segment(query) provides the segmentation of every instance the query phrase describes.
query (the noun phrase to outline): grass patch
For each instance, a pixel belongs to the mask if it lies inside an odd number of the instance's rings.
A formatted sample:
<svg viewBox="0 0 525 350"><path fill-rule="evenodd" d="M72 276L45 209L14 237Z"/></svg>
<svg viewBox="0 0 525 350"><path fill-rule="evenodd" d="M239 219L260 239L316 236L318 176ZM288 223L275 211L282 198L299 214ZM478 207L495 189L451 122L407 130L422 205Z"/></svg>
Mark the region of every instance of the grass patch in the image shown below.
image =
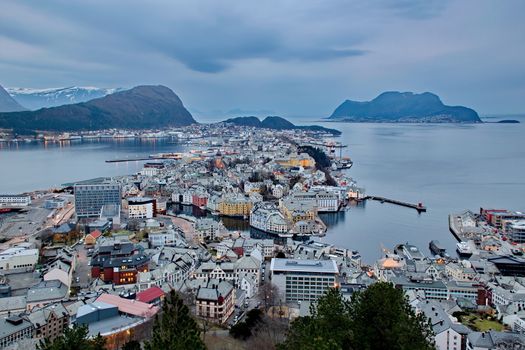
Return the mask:
<svg viewBox="0 0 525 350"><path fill-rule="evenodd" d="M481 332L490 330L501 331L505 330L505 326L494 317L489 315L484 314L472 313L462 313L457 316L461 323L475 330Z"/></svg>

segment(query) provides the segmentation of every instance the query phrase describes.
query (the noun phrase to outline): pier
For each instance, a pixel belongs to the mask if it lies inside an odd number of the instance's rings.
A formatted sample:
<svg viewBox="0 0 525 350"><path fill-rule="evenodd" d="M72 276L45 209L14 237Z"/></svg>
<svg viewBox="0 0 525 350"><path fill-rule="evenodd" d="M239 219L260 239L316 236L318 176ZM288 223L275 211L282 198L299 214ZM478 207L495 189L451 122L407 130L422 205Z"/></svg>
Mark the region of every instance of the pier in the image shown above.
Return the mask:
<svg viewBox="0 0 525 350"><path fill-rule="evenodd" d="M152 160L152 158L150 157L140 157L138 158L131 158L121 159L105 160L106 163L117 163L124 162L139 161Z"/></svg>
<svg viewBox="0 0 525 350"><path fill-rule="evenodd" d="M406 207L414 209L418 211L418 213L426 212L427 208L421 203L415 204L407 202L400 201L383 197L377 196L368 196L364 198L367 199L379 201L382 203L388 203Z"/></svg>

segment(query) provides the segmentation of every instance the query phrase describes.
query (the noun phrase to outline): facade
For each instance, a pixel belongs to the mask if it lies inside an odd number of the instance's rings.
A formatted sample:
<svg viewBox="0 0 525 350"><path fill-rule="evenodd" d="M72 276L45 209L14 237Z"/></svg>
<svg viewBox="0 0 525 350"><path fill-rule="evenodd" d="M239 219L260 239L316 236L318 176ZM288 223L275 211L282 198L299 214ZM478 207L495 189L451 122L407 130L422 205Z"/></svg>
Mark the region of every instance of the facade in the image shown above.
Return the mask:
<svg viewBox="0 0 525 350"><path fill-rule="evenodd" d="M235 305L235 289L229 282L212 279L207 282L206 286L198 289L196 297L196 310L197 316L222 324L225 323L234 311Z"/></svg>
<svg viewBox="0 0 525 350"><path fill-rule="evenodd" d="M22 340L27 339L33 338L34 332L34 328L31 322L19 316L10 316L6 317L2 317L0 320L0 348L6 348L7 346L15 344Z"/></svg>
<svg viewBox="0 0 525 350"><path fill-rule="evenodd" d="M175 230L171 229L167 229L169 230L158 232L153 232L148 234L148 239L150 243L151 247L173 246L176 242L177 236L178 236Z"/></svg>
<svg viewBox="0 0 525 350"><path fill-rule="evenodd" d="M219 215L225 216L240 217L249 217L252 206L251 201L247 198L243 196L235 196L231 197L227 196L227 197L221 199L218 206Z"/></svg>
<svg viewBox="0 0 525 350"><path fill-rule="evenodd" d="M121 188L119 184L115 183L103 183L101 184L79 185L74 185L75 205L75 209L76 213L79 218L88 217L99 217L102 207L108 204L121 205Z"/></svg>
<svg viewBox="0 0 525 350"><path fill-rule="evenodd" d="M91 260L91 278L99 278L106 283L112 283L117 285L126 284L133 284L137 282L137 274L140 272L145 272L149 270L148 266L149 258L137 250L133 244L128 242L124 243L117 242L111 245L99 246L95 252Z"/></svg>
<svg viewBox="0 0 525 350"><path fill-rule="evenodd" d="M5 273L20 272L33 271L38 261L38 249L31 249L24 247L12 247L0 252L0 272Z"/></svg>
<svg viewBox="0 0 525 350"><path fill-rule="evenodd" d="M31 198L30 196L22 195L0 195L0 208L5 207L23 207L27 206L31 204Z"/></svg>
<svg viewBox="0 0 525 350"><path fill-rule="evenodd" d="M285 301L314 301L324 294L327 289L338 285L338 279L339 272L336 264L334 260L314 260L286 259L272 258L270 267L271 281L278 289L280 294Z"/></svg>
<svg viewBox="0 0 525 350"><path fill-rule="evenodd" d="M38 309L34 309L28 316L29 321L35 326L35 337L48 339L52 341L59 336L63 334L64 329L69 326L69 314L65 307L60 303L56 303Z"/></svg>
<svg viewBox="0 0 525 350"><path fill-rule="evenodd" d="M156 200L151 198L139 197L133 197L127 199L128 203L128 218L133 219L148 219L153 218L156 214Z"/></svg>
<svg viewBox="0 0 525 350"><path fill-rule="evenodd" d="M250 216L250 226L265 232L276 233L284 233L288 232L289 228L288 224L284 217L284 215L280 212L275 204L267 202L260 202L255 205L252 209Z"/></svg>

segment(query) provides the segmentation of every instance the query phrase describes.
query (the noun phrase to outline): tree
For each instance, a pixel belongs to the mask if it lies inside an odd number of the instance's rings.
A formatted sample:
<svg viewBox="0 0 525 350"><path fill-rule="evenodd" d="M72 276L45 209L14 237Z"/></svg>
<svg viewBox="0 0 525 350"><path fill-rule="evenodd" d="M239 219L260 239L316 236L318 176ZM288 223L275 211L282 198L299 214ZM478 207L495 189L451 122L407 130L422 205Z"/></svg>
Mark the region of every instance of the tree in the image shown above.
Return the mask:
<svg viewBox="0 0 525 350"><path fill-rule="evenodd" d="M394 350L425 350L434 348L431 340L433 335L431 325L423 313L416 314L409 304L402 290L394 288L390 283L377 283L372 285L364 291L354 294L351 301L352 321L351 326L354 336L354 346L358 349L382 349L386 348Z"/></svg>
<svg viewBox="0 0 525 350"><path fill-rule="evenodd" d="M300 317L293 322L288 332L286 341L278 347L283 350L294 349L351 349L352 337L350 325L351 325L350 302L343 299L339 289L329 289L325 295L320 298L316 303L312 303L310 307L310 316Z"/></svg>
<svg viewBox="0 0 525 350"><path fill-rule="evenodd" d="M206 348L200 336L200 330L197 323L191 316L188 308L183 301L175 291L171 291L170 295L165 301L162 308L162 312L161 316L157 315L153 329L153 334L151 340L145 343L145 350L165 350L204 349Z"/></svg>
<svg viewBox="0 0 525 350"><path fill-rule="evenodd" d="M268 311L269 308L276 305L278 300L279 292L277 286L276 286L270 282L268 282L264 284L259 288L259 294L260 298L263 302L265 311Z"/></svg>
<svg viewBox="0 0 525 350"><path fill-rule="evenodd" d="M85 350L101 350L105 349L105 339L99 335L93 339L89 339L88 336L89 331L87 325L79 325L75 324L72 328L66 328L63 334L52 341L47 338L40 341L37 345L37 350L76 350L80 349Z"/></svg>
<svg viewBox="0 0 525 350"><path fill-rule="evenodd" d="M353 294L351 301L344 300L338 289L331 289L315 303L311 305L310 311L311 315L299 318L293 322L288 332L286 341L279 345L279 349L348 349L371 350L381 349L404 350L422 350L433 349L431 325L423 314L416 314L412 309L405 298L402 290L395 289L390 283L376 283L364 291Z"/></svg>

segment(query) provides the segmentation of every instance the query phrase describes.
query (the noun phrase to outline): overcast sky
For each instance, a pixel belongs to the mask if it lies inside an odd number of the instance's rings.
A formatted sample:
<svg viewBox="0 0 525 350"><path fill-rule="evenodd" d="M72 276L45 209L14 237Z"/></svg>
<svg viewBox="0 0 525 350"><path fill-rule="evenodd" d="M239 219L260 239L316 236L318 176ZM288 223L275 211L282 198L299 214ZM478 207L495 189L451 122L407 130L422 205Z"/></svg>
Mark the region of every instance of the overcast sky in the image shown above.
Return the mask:
<svg viewBox="0 0 525 350"><path fill-rule="evenodd" d="M106 1L19 1L1 0L0 5L0 84L9 87L54 87L78 85L109 87L129 87L142 84L163 84L173 89L196 116L235 109L276 113L283 116L327 116L345 99L368 100L387 90L434 92L447 104L472 107L481 113L525 113L525 1L374 0L358 1L319 0L267 1L154 1Z"/></svg>

